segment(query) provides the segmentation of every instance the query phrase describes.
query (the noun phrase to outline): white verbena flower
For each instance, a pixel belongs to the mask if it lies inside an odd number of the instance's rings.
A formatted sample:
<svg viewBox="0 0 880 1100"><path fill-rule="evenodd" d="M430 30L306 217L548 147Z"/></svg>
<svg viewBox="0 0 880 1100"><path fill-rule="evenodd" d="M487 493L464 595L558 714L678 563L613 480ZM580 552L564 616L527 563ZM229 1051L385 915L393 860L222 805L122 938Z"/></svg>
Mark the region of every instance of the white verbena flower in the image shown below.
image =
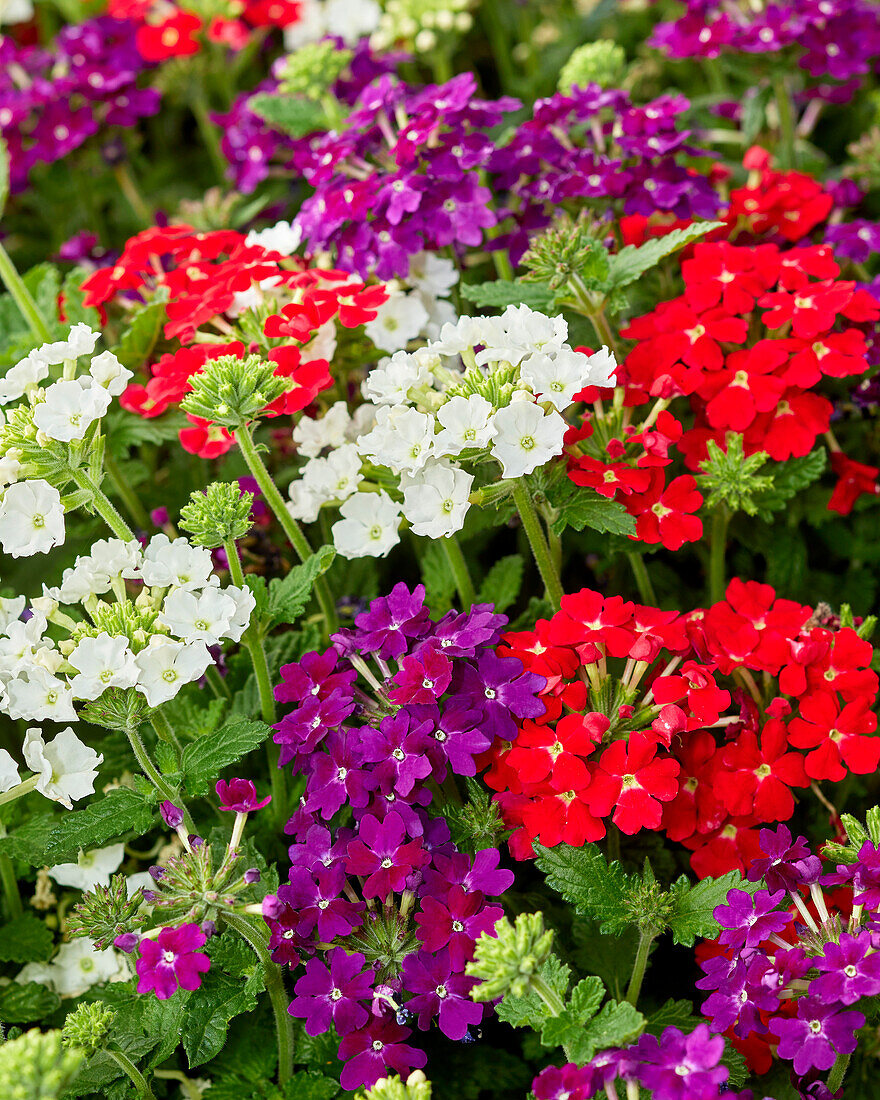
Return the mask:
<svg viewBox="0 0 880 1100"><path fill-rule="evenodd" d="M413 408L402 406L391 407L383 405L378 408L375 425L369 433L360 437L357 445L361 454L374 458L379 464L387 466L396 472L414 473L425 465L431 455L434 436L434 417Z"/></svg>
<svg viewBox="0 0 880 1100"><path fill-rule="evenodd" d="M5 489L0 507L0 543L4 552L14 557L32 556L37 553L45 553L65 541L64 512L59 491L42 478L13 483Z"/></svg>
<svg viewBox="0 0 880 1100"><path fill-rule="evenodd" d="M27 767L39 774L36 789L45 796L72 810L72 802L94 793L94 781L97 776L97 767L103 760L103 756L81 742L70 726L55 736L51 742L45 743L40 728L28 728L22 750Z"/></svg>
<svg viewBox="0 0 880 1100"><path fill-rule="evenodd" d="M68 657L68 662L79 672L69 683L75 699L96 700L109 687L130 688L137 683L138 669L125 637L112 636L102 631L97 637L87 637L82 639Z"/></svg>
<svg viewBox="0 0 880 1100"><path fill-rule="evenodd" d="M73 694L67 683L35 663L27 664L25 680L21 672L7 684L7 697L6 713L11 717L34 721L50 720L58 722L75 721L77 717L73 704Z"/></svg>
<svg viewBox="0 0 880 1100"><path fill-rule="evenodd" d="M340 509L341 519L331 526L334 543L339 553L350 559L368 556L383 557L400 541L399 531L400 507L383 491L376 493L359 493L349 498Z"/></svg>
<svg viewBox="0 0 880 1100"><path fill-rule="evenodd" d="M96 384L104 389L112 396L118 396L122 394L134 373L128 370L111 351L105 351L92 358L89 367L89 373Z"/></svg>
<svg viewBox="0 0 880 1100"><path fill-rule="evenodd" d="M219 587L208 586L199 595L183 589L175 589L166 596L158 621L169 628L172 634L188 642L201 641L208 645L217 645L228 629L236 609L236 602Z"/></svg>
<svg viewBox="0 0 880 1100"><path fill-rule="evenodd" d="M410 402L409 390L431 386L432 378L428 357L424 351L410 354L404 351L399 351L369 372L361 387L363 396L378 405L397 405Z"/></svg>
<svg viewBox="0 0 880 1100"><path fill-rule="evenodd" d="M249 624L251 614L255 607L256 601L252 591L248 587L240 588L230 584L223 592L232 599L235 605L235 609L226 630L224 637L234 642L238 642Z"/></svg>
<svg viewBox="0 0 880 1100"><path fill-rule="evenodd" d="M66 442L83 438L91 424L105 414L111 402L110 393L87 375L78 379L55 382L45 390L45 400L34 407L33 418L36 427L51 439Z"/></svg>
<svg viewBox="0 0 880 1100"><path fill-rule="evenodd" d="M351 421L346 402L338 401L320 418L302 417L292 431L292 439L297 444L299 454L308 458L316 458L325 447L335 448L346 442L346 434Z"/></svg>
<svg viewBox="0 0 880 1100"><path fill-rule="evenodd" d="M13 757L4 749L0 749L0 793L6 792L19 784L21 781L17 765Z"/></svg>
<svg viewBox="0 0 880 1100"><path fill-rule="evenodd" d="M24 609L26 601L24 596L10 597L6 597L0 596L0 632L5 632L6 628L13 622L18 621Z"/></svg>
<svg viewBox="0 0 880 1100"><path fill-rule="evenodd" d="M103 848L79 853L76 863L64 863L50 867L48 873L59 885L72 887L87 891L98 885L107 887L110 883L110 877L118 868L124 859L124 844L120 843Z"/></svg>
<svg viewBox="0 0 880 1100"><path fill-rule="evenodd" d="M128 975L121 955L111 947L99 951L91 941L85 938L78 938L62 945L48 966L48 982L61 997L77 997L94 985L109 981L125 980ZM16 978L21 981L21 974Z"/></svg>
<svg viewBox="0 0 880 1100"><path fill-rule="evenodd" d="M481 395L473 394L466 397L457 394L444 404L437 412L437 419L444 428L434 437L434 452L437 457L457 455L463 450L471 448L481 449L487 446L496 433L492 419L493 405Z"/></svg>
<svg viewBox="0 0 880 1100"><path fill-rule="evenodd" d="M413 287L428 295L439 298L447 297L451 288L459 282L459 273L453 261L432 252L421 252L410 257L410 263L407 280Z"/></svg>
<svg viewBox="0 0 880 1100"><path fill-rule="evenodd" d="M169 539L163 532L153 536L144 551L142 564L139 569L126 570L122 576L140 578L148 585L165 587L172 586L189 590L201 589L208 585L212 570L211 552L207 548L192 545L184 538Z"/></svg>
<svg viewBox="0 0 880 1100"><path fill-rule="evenodd" d="M470 507L469 496L474 479L472 475L460 469L439 463L432 463L412 478L407 478L404 488L403 514L410 523L416 535L438 538L449 536L463 527L466 514Z"/></svg>
<svg viewBox="0 0 880 1100"><path fill-rule="evenodd" d="M211 661L211 657L203 641L187 643L154 635L147 647L136 655L135 660L140 672L137 688L145 697L150 707L156 707L176 696L182 686L202 677Z"/></svg>
<svg viewBox="0 0 880 1100"><path fill-rule="evenodd" d="M50 366L33 351L24 358L11 367L0 381L0 406L20 398L30 389L34 388L47 377Z"/></svg>
<svg viewBox="0 0 880 1100"><path fill-rule="evenodd" d="M397 292L391 294L385 302L378 307L376 317L364 325L364 332L377 348L392 353L405 348L408 342L418 336L428 321L428 313L417 296Z"/></svg>
<svg viewBox="0 0 880 1100"><path fill-rule="evenodd" d="M529 473L563 451L563 440L567 427L565 420L555 411L546 414L540 406L530 401L520 400L498 410L493 417L493 425L497 433L491 445L491 453L501 463L503 478L517 478Z"/></svg>
<svg viewBox="0 0 880 1100"><path fill-rule="evenodd" d="M257 245L269 251L277 252L285 256L290 256L295 252L302 239L302 234L299 226L293 225L288 221L279 221L272 226L258 231L253 230L248 233L245 240L245 246Z"/></svg>
<svg viewBox="0 0 880 1100"><path fill-rule="evenodd" d="M90 329L85 323L80 322L72 326L69 331L67 340L44 344L30 354L50 365L62 364L65 360L76 359L81 356L92 353L101 333Z"/></svg>

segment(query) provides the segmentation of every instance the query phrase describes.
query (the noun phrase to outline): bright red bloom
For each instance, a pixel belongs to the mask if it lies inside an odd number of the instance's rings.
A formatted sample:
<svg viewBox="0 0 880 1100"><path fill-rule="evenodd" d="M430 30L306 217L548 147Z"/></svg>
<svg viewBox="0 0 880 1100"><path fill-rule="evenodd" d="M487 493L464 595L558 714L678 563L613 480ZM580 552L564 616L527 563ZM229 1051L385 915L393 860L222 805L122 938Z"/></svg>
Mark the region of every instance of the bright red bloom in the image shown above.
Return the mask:
<svg viewBox="0 0 880 1100"><path fill-rule="evenodd" d="M720 826L726 816L725 811L714 790L714 779L720 763L720 751L712 734L705 729L688 734L676 756L680 762L679 789L675 798L663 807L662 826L671 840L681 841L698 833L708 833Z"/></svg>
<svg viewBox="0 0 880 1100"><path fill-rule="evenodd" d="M668 550L679 550L684 543L696 541L702 537L703 529L702 520L691 514L702 506L703 498L697 489L695 479L689 475L677 477L666 486L663 470L653 470L651 480L651 485L645 493L625 500L628 512L636 517L636 533L629 538L653 544L662 543Z"/></svg>
<svg viewBox="0 0 880 1100"><path fill-rule="evenodd" d="M179 9L172 15L158 24L146 23L138 28L136 36L136 47L146 61L158 62L174 57L191 55L197 53L200 47L196 35L203 25L201 19L193 13Z"/></svg>
<svg viewBox="0 0 880 1100"><path fill-rule="evenodd" d="M863 494L880 495L880 485L877 480L880 468L856 462L840 451L833 451L830 456L831 466L838 480L827 508L845 516L851 512L856 500Z"/></svg>
<svg viewBox="0 0 880 1100"><path fill-rule="evenodd" d="M656 759L657 746L655 741L634 730L626 742L619 740L613 742L600 757L598 768L586 793L586 802L591 811L598 816L607 816L614 807L612 820L625 834L632 835L644 827L655 829L659 827L662 815L662 803L671 801L677 794L678 786L676 779L680 770L678 762L670 758Z"/></svg>
<svg viewBox="0 0 880 1100"><path fill-rule="evenodd" d="M735 742L723 749L722 764L715 777L715 790L729 812L735 816L752 816L759 822L787 820L794 812L794 800L789 787L806 787L809 783L801 754L787 751L788 732L784 723L776 718L765 723L759 742L755 735L747 731L740 734Z"/></svg>
<svg viewBox="0 0 880 1100"><path fill-rule="evenodd" d="M829 692L818 692L805 697L800 703L800 716L791 720L790 727L790 741L795 747L814 750L807 754L805 765L807 775L814 779L843 780L849 770L858 774L874 773L880 763L880 738L869 736L877 729L877 717L870 709L870 701L862 700L840 706L835 695Z"/></svg>

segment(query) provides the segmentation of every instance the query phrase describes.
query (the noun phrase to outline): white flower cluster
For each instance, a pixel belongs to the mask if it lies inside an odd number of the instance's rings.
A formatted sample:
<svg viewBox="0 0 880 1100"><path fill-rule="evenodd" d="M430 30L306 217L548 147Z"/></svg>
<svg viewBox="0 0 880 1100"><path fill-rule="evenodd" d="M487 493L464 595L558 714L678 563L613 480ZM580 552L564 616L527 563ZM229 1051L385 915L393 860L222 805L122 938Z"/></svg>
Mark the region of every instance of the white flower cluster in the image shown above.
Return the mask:
<svg viewBox="0 0 880 1100"><path fill-rule="evenodd" d="M5 750L0 749L0 794L21 786L20 794L34 788L46 797L71 809L72 802L94 793L94 781L97 776L97 767L104 758L79 740L71 727L66 727L47 744L40 728L34 727L27 730L23 748L24 763L36 773L29 780L21 781L14 758Z"/></svg>
<svg viewBox="0 0 880 1100"><path fill-rule="evenodd" d="M404 349L410 341L420 336L436 339L443 325L455 321L455 311L447 299L452 288L458 281L458 272L451 260L423 251L411 258L409 273L405 281L411 289L407 293L396 280L389 283L389 299L378 308L376 318L365 325L365 333L378 349L391 353Z"/></svg>
<svg viewBox="0 0 880 1100"><path fill-rule="evenodd" d="M416 534L436 538L449 536L462 528L475 476L461 466L496 459L504 479L522 478L561 453L568 424L561 414L585 386L613 386L616 361L606 348L590 356L573 350L566 342L567 324L561 317L550 318L523 305L508 307L500 317L465 317L442 326L437 340L413 353L399 351L370 372L361 389L367 401L352 419L341 401L319 420L302 419L292 435L308 462L290 489L290 511L295 518L313 522L323 504L339 504L341 518L332 528L336 549L345 557L384 556L398 542L401 515Z"/></svg>
<svg viewBox="0 0 880 1100"><path fill-rule="evenodd" d="M53 990L63 998L77 997L86 992L91 986L105 982L127 981L131 976L126 957L111 946L101 951L87 938L78 938L62 944L50 963L28 963L15 977L15 983L37 982Z"/></svg>
<svg viewBox="0 0 880 1100"><path fill-rule="evenodd" d="M307 43L316 42L328 35L340 37L348 45L354 45L363 35L370 34L378 24L383 10L376 0L301 0L297 21L284 29L284 43L287 50L292 51Z"/></svg>
<svg viewBox="0 0 880 1100"><path fill-rule="evenodd" d="M33 602L26 622L19 617L24 609L24 598L0 602L0 712L27 720L72 721L77 717L73 702L97 700L107 688L135 688L144 698L153 708L173 698L184 685L201 677L212 662L208 648L225 639L238 642L246 628L255 603L251 590L230 585L222 589L213 571L210 551L179 538L173 540L159 533L142 549L138 541L102 540L64 572L60 586L44 589L43 596ZM49 620L67 630L70 637L57 644L46 633ZM81 604L87 616L74 617L59 605ZM126 581L140 582L141 591L133 601L127 596ZM109 592L113 600L98 599Z"/></svg>
<svg viewBox="0 0 880 1100"><path fill-rule="evenodd" d="M110 351L92 355L100 335L82 322L72 326L66 340L43 344L9 369L0 381L0 437L7 418L2 407L24 400L30 408L38 443L55 441L68 444L83 440L89 429L106 414L113 397L121 394L132 375ZM58 490L42 478L21 480L20 452L11 447L0 456L0 488L6 486L0 501L0 545L5 553L17 558L47 552L64 541L64 511ZM53 373L52 368L64 365L62 377L45 385ZM78 373L78 359L91 356L86 373Z"/></svg>

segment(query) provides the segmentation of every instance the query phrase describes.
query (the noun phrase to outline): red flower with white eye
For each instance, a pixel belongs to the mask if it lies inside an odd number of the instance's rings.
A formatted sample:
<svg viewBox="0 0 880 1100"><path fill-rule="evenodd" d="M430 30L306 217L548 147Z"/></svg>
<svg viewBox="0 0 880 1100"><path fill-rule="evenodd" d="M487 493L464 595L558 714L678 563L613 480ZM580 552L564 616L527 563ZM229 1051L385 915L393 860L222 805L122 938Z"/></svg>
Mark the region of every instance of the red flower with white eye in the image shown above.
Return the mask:
<svg viewBox="0 0 880 1100"><path fill-rule="evenodd" d="M136 44L138 50L146 61L159 62L172 57L186 56L198 53L200 46L195 36L202 26L202 20L193 13L178 9L173 15L158 24L146 23L137 29Z"/></svg>
<svg viewBox="0 0 880 1100"><path fill-rule="evenodd" d="M735 816L753 816L755 821L784 821L791 817L794 810L794 800L789 787L808 787L809 780L805 771L803 757L798 753L788 751L788 732L784 723L778 719L772 719L766 723L759 741L754 733L746 731L723 750L721 767L715 777L716 792L729 812Z"/></svg>

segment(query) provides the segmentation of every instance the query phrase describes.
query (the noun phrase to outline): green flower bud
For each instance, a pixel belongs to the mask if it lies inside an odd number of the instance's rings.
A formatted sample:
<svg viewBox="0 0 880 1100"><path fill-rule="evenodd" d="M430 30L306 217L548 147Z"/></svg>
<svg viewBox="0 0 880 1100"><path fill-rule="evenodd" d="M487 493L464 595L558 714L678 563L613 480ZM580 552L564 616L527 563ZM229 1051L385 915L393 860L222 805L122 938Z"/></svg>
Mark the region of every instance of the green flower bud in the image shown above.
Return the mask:
<svg viewBox="0 0 880 1100"><path fill-rule="evenodd" d="M543 964L550 955L553 933L545 928L541 912L518 915L514 925L505 917L496 922L494 935L484 932L476 942L474 959L466 966L466 975L480 979L481 983L471 990L471 998L476 1001L489 1001L508 994L523 998L529 991Z"/></svg>
<svg viewBox="0 0 880 1100"><path fill-rule="evenodd" d="M228 542L234 542L244 537L253 525L250 512L254 497L250 492L242 492L237 483L214 482L204 492L198 491L192 493L188 504L181 509L180 526L191 536L194 543L210 549L216 548Z"/></svg>
<svg viewBox="0 0 880 1100"><path fill-rule="evenodd" d="M89 936L100 950L110 947L118 936L132 932L144 925L144 918L138 915L144 901L143 892L138 888L129 899L125 875L117 874L112 877L109 887L99 885L93 886L73 909L68 919L68 930L75 936Z"/></svg>
<svg viewBox="0 0 880 1100"><path fill-rule="evenodd" d="M610 262L608 252L600 238L604 233L602 227L594 224L589 213L584 211L576 221L567 216L561 216L544 232L532 240L530 248L521 261L527 270L523 277L524 281L548 283L551 290L566 292L568 282L576 279L579 290L589 297L593 291L600 302L610 290Z"/></svg>
<svg viewBox="0 0 880 1100"><path fill-rule="evenodd" d="M283 93L304 95L311 99L320 99L332 86L347 67L353 55L351 50L337 48L333 42L321 41L305 45L286 57L280 72L281 80L279 90Z"/></svg>
<svg viewBox="0 0 880 1100"><path fill-rule="evenodd" d="M63 1049L61 1031L55 1030L42 1033L35 1028L22 1035L0 1045L0 1095L5 1100L56 1100L70 1084L85 1056L83 1051Z"/></svg>
<svg viewBox="0 0 880 1100"><path fill-rule="evenodd" d="M572 53L562 70L558 84L558 90L567 95L573 87L584 88L593 82L604 88L619 86L626 74L626 57L624 49L613 41L600 39L580 46Z"/></svg>
<svg viewBox="0 0 880 1100"><path fill-rule="evenodd" d="M104 1046L117 1013L111 1008L99 1002L82 1003L66 1017L62 1030L62 1045L66 1047L81 1048L90 1053L96 1051Z"/></svg>
<svg viewBox="0 0 880 1100"><path fill-rule="evenodd" d="M357 1094L356 1100L431 1100L432 1092L431 1084L420 1070L416 1070L409 1075L405 1082L397 1075L380 1079L369 1089L364 1092Z"/></svg>
<svg viewBox="0 0 880 1100"><path fill-rule="evenodd" d="M773 488L773 477L758 472L768 459L766 452L760 451L748 456L744 455L742 435L728 433L726 452L711 439L707 445L707 459L699 465L703 472L698 479L701 489L704 493L706 508L713 509L722 503L732 511L742 511L749 515L757 514L760 506L760 496Z"/></svg>
<svg viewBox="0 0 880 1100"><path fill-rule="evenodd" d="M250 355L241 360L231 355L208 361L203 371L192 378L192 390L180 404L184 412L213 422L233 430L257 418L264 409L288 390L288 380L276 375L274 365L255 355Z"/></svg>

